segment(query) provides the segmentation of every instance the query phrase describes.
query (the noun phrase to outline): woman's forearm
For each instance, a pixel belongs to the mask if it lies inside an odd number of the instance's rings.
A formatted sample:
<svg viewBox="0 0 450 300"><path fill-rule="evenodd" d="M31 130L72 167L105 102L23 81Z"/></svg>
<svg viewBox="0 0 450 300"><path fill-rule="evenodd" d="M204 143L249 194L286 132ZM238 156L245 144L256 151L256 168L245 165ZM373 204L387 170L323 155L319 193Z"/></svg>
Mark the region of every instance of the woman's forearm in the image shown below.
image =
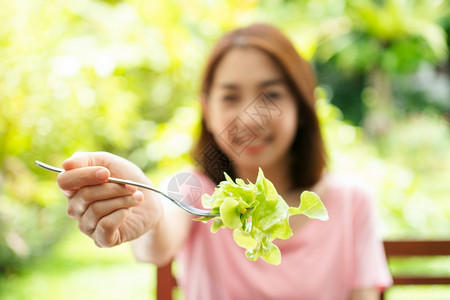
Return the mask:
<svg viewBox="0 0 450 300"><path fill-rule="evenodd" d="M189 232L192 217L169 202L164 205L164 216L155 227L137 239L130 242L133 254L138 261L147 263L151 263L160 266L167 264L173 257L186 239Z"/></svg>

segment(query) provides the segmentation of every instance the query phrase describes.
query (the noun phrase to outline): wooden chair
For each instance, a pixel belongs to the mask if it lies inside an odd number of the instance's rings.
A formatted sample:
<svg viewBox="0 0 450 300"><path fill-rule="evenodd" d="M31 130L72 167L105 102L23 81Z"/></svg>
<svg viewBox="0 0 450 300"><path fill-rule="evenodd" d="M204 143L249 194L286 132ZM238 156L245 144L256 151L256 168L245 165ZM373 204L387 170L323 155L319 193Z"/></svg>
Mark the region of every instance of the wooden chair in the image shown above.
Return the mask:
<svg viewBox="0 0 450 300"><path fill-rule="evenodd" d="M177 286L177 283L172 271L172 260L170 263L164 266L157 268L156 294L156 300L172 300L173 296L172 294L174 290Z"/></svg>
<svg viewBox="0 0 450 300"><path fill-rule="evenodd" d="M450 240L394 240L390 241L384 241L385 252L388 259L394 257L436 256L450 256ZM165 266L157 268L157 300L172 300L172 292L177 285L176 279L174 277L172 271L172 262ZM450 284L450 276L441 276L435 277L422 275L416 276L409 276L397 275L393 274L393 280L394 286L403 285L428 285L435 284L446 285ZM381 293L381 299L384 299L385 293Z"/></svg>
<svg viewBox="0 0 450 300"><path fill-rule="evenodd" d="M422 257L429 256L427 257L440 256L450 256L450 240L392 240L390 241L384 241L384 246L387 259L394 257ZM393 274L393 286L404 285L450 285L450 276L437 276L415 275L399 275ZM384 292L380 297L384 300Z"/></svg>

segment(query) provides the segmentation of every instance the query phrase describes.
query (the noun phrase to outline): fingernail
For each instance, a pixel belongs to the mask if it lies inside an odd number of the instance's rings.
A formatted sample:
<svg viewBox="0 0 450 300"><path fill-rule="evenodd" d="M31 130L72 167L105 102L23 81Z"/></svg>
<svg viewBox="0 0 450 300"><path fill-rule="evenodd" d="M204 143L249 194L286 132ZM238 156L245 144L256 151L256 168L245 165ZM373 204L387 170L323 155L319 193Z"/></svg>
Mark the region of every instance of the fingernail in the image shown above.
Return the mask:
<svg viewBox="0 0 450 300"><path fill-rule="evenodd" d="M138 202L142 202L143 200L143 196L142 192L138 190L139 191L136 191L133 195L133 196Z"/></svg>
<svg viewBox="0 0 450 300"><path fill-rule="evenodd" d="M126 188L130 193L135 193L137 191L137 187L130 185L129 186L127 183Z"/></svg>
<svg viewBox="0 0 450 300"><path fill-rule="evenodd" d="M105 169L101 169L96 172L96 178L100 180L107 180L109 177L109 172Z"/></svg>

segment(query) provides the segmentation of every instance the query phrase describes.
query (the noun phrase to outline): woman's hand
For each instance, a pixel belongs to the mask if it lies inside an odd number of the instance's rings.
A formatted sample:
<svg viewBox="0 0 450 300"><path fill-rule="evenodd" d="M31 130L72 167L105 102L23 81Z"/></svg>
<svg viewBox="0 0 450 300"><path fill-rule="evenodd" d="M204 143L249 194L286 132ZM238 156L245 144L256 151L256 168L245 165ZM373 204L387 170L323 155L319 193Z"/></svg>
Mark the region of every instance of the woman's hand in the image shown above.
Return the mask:
<svg viewBox="0 0 450 300"><path fill-rule="evenodd" d="M132 180L144 183L151 184L148 179L138 167L127 160L109 153L101 152L90 153L78 152L63 163L64 172L58 175L58 185L68 200L67 212L70 217L78 221L80 231L91 237L98 247L111 247L137 238L158 225L162 217L163 211L162 206L157 197L149 191L136 189L136 187L107 182L109 176L113 177Z"/></svg>

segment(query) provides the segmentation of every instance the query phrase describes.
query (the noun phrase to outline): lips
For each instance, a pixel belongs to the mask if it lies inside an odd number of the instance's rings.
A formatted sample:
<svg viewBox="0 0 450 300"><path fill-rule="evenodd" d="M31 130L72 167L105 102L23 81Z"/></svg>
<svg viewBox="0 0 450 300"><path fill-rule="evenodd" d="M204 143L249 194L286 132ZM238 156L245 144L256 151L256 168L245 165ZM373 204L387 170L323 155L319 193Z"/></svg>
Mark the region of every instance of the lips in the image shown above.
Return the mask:
<svg viewBox="0 0 450 300"><path fill-rule="evenodd" d="M272 137L274 136L268 136L270 137L263 138L259 138L253 141L246 147L245 148L244 152L254 154L260 152L272 142L274 138Z"/></svg>

